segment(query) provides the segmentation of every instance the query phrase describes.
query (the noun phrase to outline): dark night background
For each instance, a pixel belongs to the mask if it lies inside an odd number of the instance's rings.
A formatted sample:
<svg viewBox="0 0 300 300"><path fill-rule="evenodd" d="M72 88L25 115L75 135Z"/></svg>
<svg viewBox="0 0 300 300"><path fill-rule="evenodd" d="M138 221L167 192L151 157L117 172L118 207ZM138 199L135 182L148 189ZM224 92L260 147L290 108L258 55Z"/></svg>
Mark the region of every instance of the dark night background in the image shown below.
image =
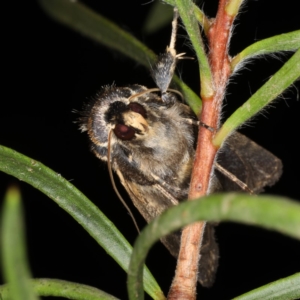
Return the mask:
<svg viewBox="0 0 300 300"><path fill-rule="evenodd" d="M115 224L130 242L134 242L136 231L129 216L112 189L106 166L102 165L89 150L88 136L80 133L75 122L77 116L71 110L78 109L104 85L114 83L119 86L136 83L152 87L154 86L148 71L134 62L70 30L48 18L35 1L8 1L2 11L5 23L2 29L2 97L0 113L0 144L14 149L48 166L70 181L100 208ZM5 174L0 173L1 200L9 184L17 182L21 189L25 207L28 253L33 276L39 278L57 278L91 285L126 300L126 274L76 222L52 201L32 187ZM300 242L276 233L252 227L228 223L219 225L216 233L220 248L220 266L214 287L210 289L199 288L200 299L228 299L267 283L300 271ZM282 178L273 188L268 189L269 193L287 196L299 201L299 152L297 147L300 107L298 82L278 100L241 131L283 160L284 170ZM261 0L248 2L238 20L232 43L231 54L236 54L254 41L299 29L300 25L298 1ZM140 31L150 5L141 0L129 1L84 1L87 5L116 22L152 48L156 53L163 52L169 42L170 26L148 37ZM275 72L290 55L281 55L279 59L263 58L251 63L230 85L226 102L224 117L229 115ZM147 264L166 294L172 278L175 262L162 245L157 244L150 253ZM198 92L198 80L196 62L185 60L178 65L184 81ZM204 9L210 16L214 16L218 0L204 3ZM184 45L186 39L181 37L178 41L178 52L186 52L192 56L190 49ZM143 220L135 211L140 227L144 226Z"/></svg>

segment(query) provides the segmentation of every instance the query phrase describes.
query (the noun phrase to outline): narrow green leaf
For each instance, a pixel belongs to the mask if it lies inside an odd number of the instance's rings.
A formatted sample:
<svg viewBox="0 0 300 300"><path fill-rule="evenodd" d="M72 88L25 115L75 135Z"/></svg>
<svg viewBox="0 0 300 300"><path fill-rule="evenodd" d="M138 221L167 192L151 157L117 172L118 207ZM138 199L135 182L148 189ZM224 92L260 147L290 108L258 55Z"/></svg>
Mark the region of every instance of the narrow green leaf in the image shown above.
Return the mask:
<svg viewBox="0 0 300 300"><path fill-rule="evenodd" d="M155 63L156 55L142 43L127 32L123 30L111 21L96 13L83 4L78 1L62 0L38 0L44 10L53 18L57 21L93 40L108 47L116 50L147 67L149 67L149 63Z"/></svg>
<svg viewBox="0 0 300 300"><path fill-rule="evenodd" d="M194 3L193 2L194 14L199 24L203 29L205 34L207 35L211 24L211 21L209 19L201 9Z"/></svg>
<svg viewBox="0 0 300 300"><path fill-rule="evenodd" d="M180 88L184 96L184 99L186 103L190 106L193 111L197 116L201 113L202 107L202 103L200 98L186 85L183 81L179 80L177 76L175 76L174 75L173 80Z"/></svg>
<svg viewBox="0 0 300 300"><path fill-rule="evenodd" d="M220 222L221 221L230 221L239 222L244 224L255 225L274 230L293 237L300 239L300 204L282 197L260 196L251 196L243 194L227 193L229 194L215 194L193 201L188 201L171 208L150 223L141 233L135 243L130 263L128 275L128 291L130 299L143 299L142 282L142 268L144 261L151 246L162 237L187 225L197 221L203 220Z"/></svg>
<svg viewBox="0 0 300 300"><path fill-rule="evenodd" d="M215 137L213 143L219 147L230 133L238 128L242 124L252 117L261 110L273 100L286 90L292 83L300 77L300 48L282 67L279 71L274 74L267 82L227 119L218 132Z"/></svg>
<svg viewBox="0 0 300 300"><path fill-rule="evenodd" d="M289 33L277 35L257 42L251 45L245 49L233 58L231 62L231 68L233 72L244 66L246 61L257 56L261 56L277 52L288 51L295 51L300 48L300 29Z"/></svg>
<svg viewBox="0 0 300 300"><path fill-rule="evenodd" d="M206 16L204 12L197 6L198 5L192 2L194 13L195 16L201 27L204 29L206 35L209 29L209 20ZM174 7L177 6L176 0L163 0L163 2L167 3L172 6Z"/></svg>
<svg viewBox="0 0 300 300"><path fill-rule="evenodd" d="M229 0L226 5L225 8L226 13L230 16L232 17L236 17L244 0Z"/></svg>
<svg viewBox="0 0 300 300"><path fill-rule="evenodd" d="M273 282L258 288L240 296L233 299L234 300L262 300L260 299L267 300L283 300L300 299L300 272L293 275Z"/></svg>
<svg viewBox="0 0 300 300"><path fill-rule="evenodd" d="M181 18L186 30L188 34L194 50L195 50L199 65L200 80L201 88L201 95L207 97L207 98L211 97L214 93L212 77L211 71L207 55L206 54L199 27L194 11L194 3L190 0L176 0L175 2L179 12Z"/></svg>
<svg viewBox="0 0 300 300"><path fill-rule="evenodd" d="M176 0L163 0L164 2L172 6L176 6Z"/></svg>
<svg viewBox="0 0 300 300"><path fill-rule="evenodd" d="M155 1L152 5L149 11L144 24L143 27L143 31L147 34L151 34L159 30L165 26L170 25L173 17L173 8L160 1Z"/></svg>
<svg viewBox="0 0 300 300"><path fill-rule="evenodd" d="M64 298L76 300L118 300L113 296L108 294L96 288L89 286L72 282L62 280L54 279L34 279L30 281L30 282L36 294L40 296L64 297ZM0 288L0 295L2 296L1 300L9 300L9 285L2 285Z"/></svg>
<svg viewBox="0 0 300 300"><path fill-rule="evenodd" d="M10 299L19 300L33 300L38 299L31 286L30 281L31 276L27 260L25 240L23 214L21 202L21 197L19 189L15 186L11 186L8 190L4 200L4 204L2 218L1 234L2 254L2 261L4 278L10 287L10 291L9 295Z"/></svg>
<svg viewBox="0 0 300 300"><path fill-rule="evenodd" d="M62 0L38 0L43 9L53 18L57 21L84 35L101 44L118 51L149 69L150 65L156 61L156 54L133 36L99 14L96 13L78 1ZM191 107L197 115L201 110L201 100L187 85L176 76L174 76L173 80L180 88L184 96L185 100Z"/></svg>
<svg viewBox="0 0 300 300"><path fill-rule="evenodd" d="M6 147L0 146L0 170L17 178L28 183L45 194L54 201L74 218L122 268L126 271L128 270L129 261L132 249L127 241L110 220L109 221L98 208L68 181L56 173L39 162L34 160ZM147 268L144 269L145 286L145 290L149 295L155 299L164 299L164 296L155 280Z"/></svg>

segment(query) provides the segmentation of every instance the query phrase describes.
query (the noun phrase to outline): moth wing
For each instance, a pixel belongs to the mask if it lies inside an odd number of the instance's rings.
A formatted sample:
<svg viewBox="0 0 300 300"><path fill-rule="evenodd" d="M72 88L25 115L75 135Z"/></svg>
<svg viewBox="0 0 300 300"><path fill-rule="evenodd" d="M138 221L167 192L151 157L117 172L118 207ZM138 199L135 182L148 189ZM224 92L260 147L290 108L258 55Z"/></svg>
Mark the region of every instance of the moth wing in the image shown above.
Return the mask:
<svg viewBox="0 0 300 300"><path fill-rule="evenodd" d="M164 195L162 192L164 189L158 184L141 185L129 180L125 180L122 173L117 168L117 173L120 179L122 184L126 190L135 206L139 211L148 223L157 216L161 214L165 210L170 207L178 204L178 201L172 197L166 190ZM169 194L171 197L168 197Z"/></svg>
<svg viewBox="0 0 300 300"><path fill-rule="evenodd" d="M237 132L229 137L225 144L221 149L218 155L217 160L220 165L238 178L238 179L247 184L250 189L256 193L261 193L264 189L265 186L273 186L282 174L282 165L281 160L268 151L245 136ZM221 186L216 189L226 191L241 191L240 187L230 179L217 171L216 170L216 175Z"/></svg>
<svg viewBox="0 0 300 300"><path fill-rule="evenodd" d="M165 210L170 207L178 204L179 202L173 198L173 196L165 189L160 184L156 183L152 185L144 186L135 183L124 179L122 173L117 171L117 172L122 184L128 193L133 203L148 223L163 212ZM214 226L208 222L204 234L203 243L200 254L201 256L201 260L199 266L199 275L198 279L201 285L205 287L210 287L214 282L218 264L219 250L214 235ZM162 238L161 241L173 256L177 258L179 253L181 234L180 230L179 232L172 233Z"/></svg>

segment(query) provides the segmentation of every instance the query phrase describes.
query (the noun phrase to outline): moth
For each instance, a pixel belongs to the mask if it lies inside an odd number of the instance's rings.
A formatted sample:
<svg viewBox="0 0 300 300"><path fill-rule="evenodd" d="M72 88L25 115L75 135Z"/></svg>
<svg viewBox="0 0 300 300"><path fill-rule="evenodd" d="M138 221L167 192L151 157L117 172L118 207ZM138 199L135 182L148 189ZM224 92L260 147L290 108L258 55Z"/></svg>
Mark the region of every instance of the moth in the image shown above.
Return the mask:
<svg viewBox="0 0 300 300"><path fill-rule="evenodd" d="M166 52L160 56L157 63L152 70L154 80L158 88L150 89L136 84L123 87L107 86L85 107L80 120L82 131L86 131L91 141L91 149L99 159L105 162L109 161L134 204L148 223L166 209L187 199L196 143L198 128L198 120L190 108L180 101L177 91L168 89L177 61L181 55L177 55L171 37L171 43ZM241 180L255 193L260 193L265 185L273 185L281 175L281 161L269 152L241 134L235 133L229 137L224 146L220 149L217 159L218 164ZM199 269L199 281L204 287L209 287L213 284L218 264L219 251L214 236L214 224L208 224L205 230L204 238ZM242 189L238 185L223 174L215 169L211 191L234 191ZM180 231L161 239L163 243L175 258L179 253ZM174 23L173 25L173 40L174 38Z"/></svg>

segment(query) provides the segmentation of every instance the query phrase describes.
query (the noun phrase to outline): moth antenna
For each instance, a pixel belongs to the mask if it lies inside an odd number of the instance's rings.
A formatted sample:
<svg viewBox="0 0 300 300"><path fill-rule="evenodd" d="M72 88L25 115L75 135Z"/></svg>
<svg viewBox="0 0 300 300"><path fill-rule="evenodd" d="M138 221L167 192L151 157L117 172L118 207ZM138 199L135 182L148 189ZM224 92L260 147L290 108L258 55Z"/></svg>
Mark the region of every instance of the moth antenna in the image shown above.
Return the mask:
<svg viewBox="0 0 300 300"><path fill-rule="evenodd" d="M170 42L169 49L175 49L176 38L178 25L178 19L179 15L178 10L177 8L174 8L174 12L172 24L172 30Z"/></svg>
<svg viewBox="0 0 300 300"><path fill-rule="evenodd" d="M176 94L180 96L183 101L184 99L183 94L180 92L174 89L167 89L167 92L171 92Z"/></svg>
<svg viewBox="0 0 300 300"><path fill-rule="evenodd" d="M157 88L150 88L152 89L148 89L139 93L133 95L128 98L129 101L133 101L131 100L133 99L147 93L155 92L159 92L160 90Z"/></svg>
<svg viewBox="0 0 300 300"><path fill-rule="evenodd" d="M111 163L111 144L112 130L109 131L108 140L108 148L107 161L109 174L110 178L113 188L119 199L124 206L128 212L138 232L139 234L140 232L140 230L134 217L130 209L127 205L125 201L120 194L116 186L113 175Z"/></svg>
<svg viewBox="0 0 300 300"><path fill-rule="evenodd" d="M217 170L230 179L234 182L242 189L245 191L247 191L250 195L254 195L255 193L243 182L239 179L233 174L221 166L220 164L216 163L214 164Z"/></svg>
<svg viewBox="0 0 300 300"><path fill-rule="evenodd" d="M139 93L133 95L128 98L129 101L131 101L135 98L143 95L144 94L145 94L153 92L160 92L160 89L156 88L150 88L152 89L148 89ZM167 89L168 92L171 92L179 95L182 99L182 100L184 99L182 93L174 89Z"/></svg>

